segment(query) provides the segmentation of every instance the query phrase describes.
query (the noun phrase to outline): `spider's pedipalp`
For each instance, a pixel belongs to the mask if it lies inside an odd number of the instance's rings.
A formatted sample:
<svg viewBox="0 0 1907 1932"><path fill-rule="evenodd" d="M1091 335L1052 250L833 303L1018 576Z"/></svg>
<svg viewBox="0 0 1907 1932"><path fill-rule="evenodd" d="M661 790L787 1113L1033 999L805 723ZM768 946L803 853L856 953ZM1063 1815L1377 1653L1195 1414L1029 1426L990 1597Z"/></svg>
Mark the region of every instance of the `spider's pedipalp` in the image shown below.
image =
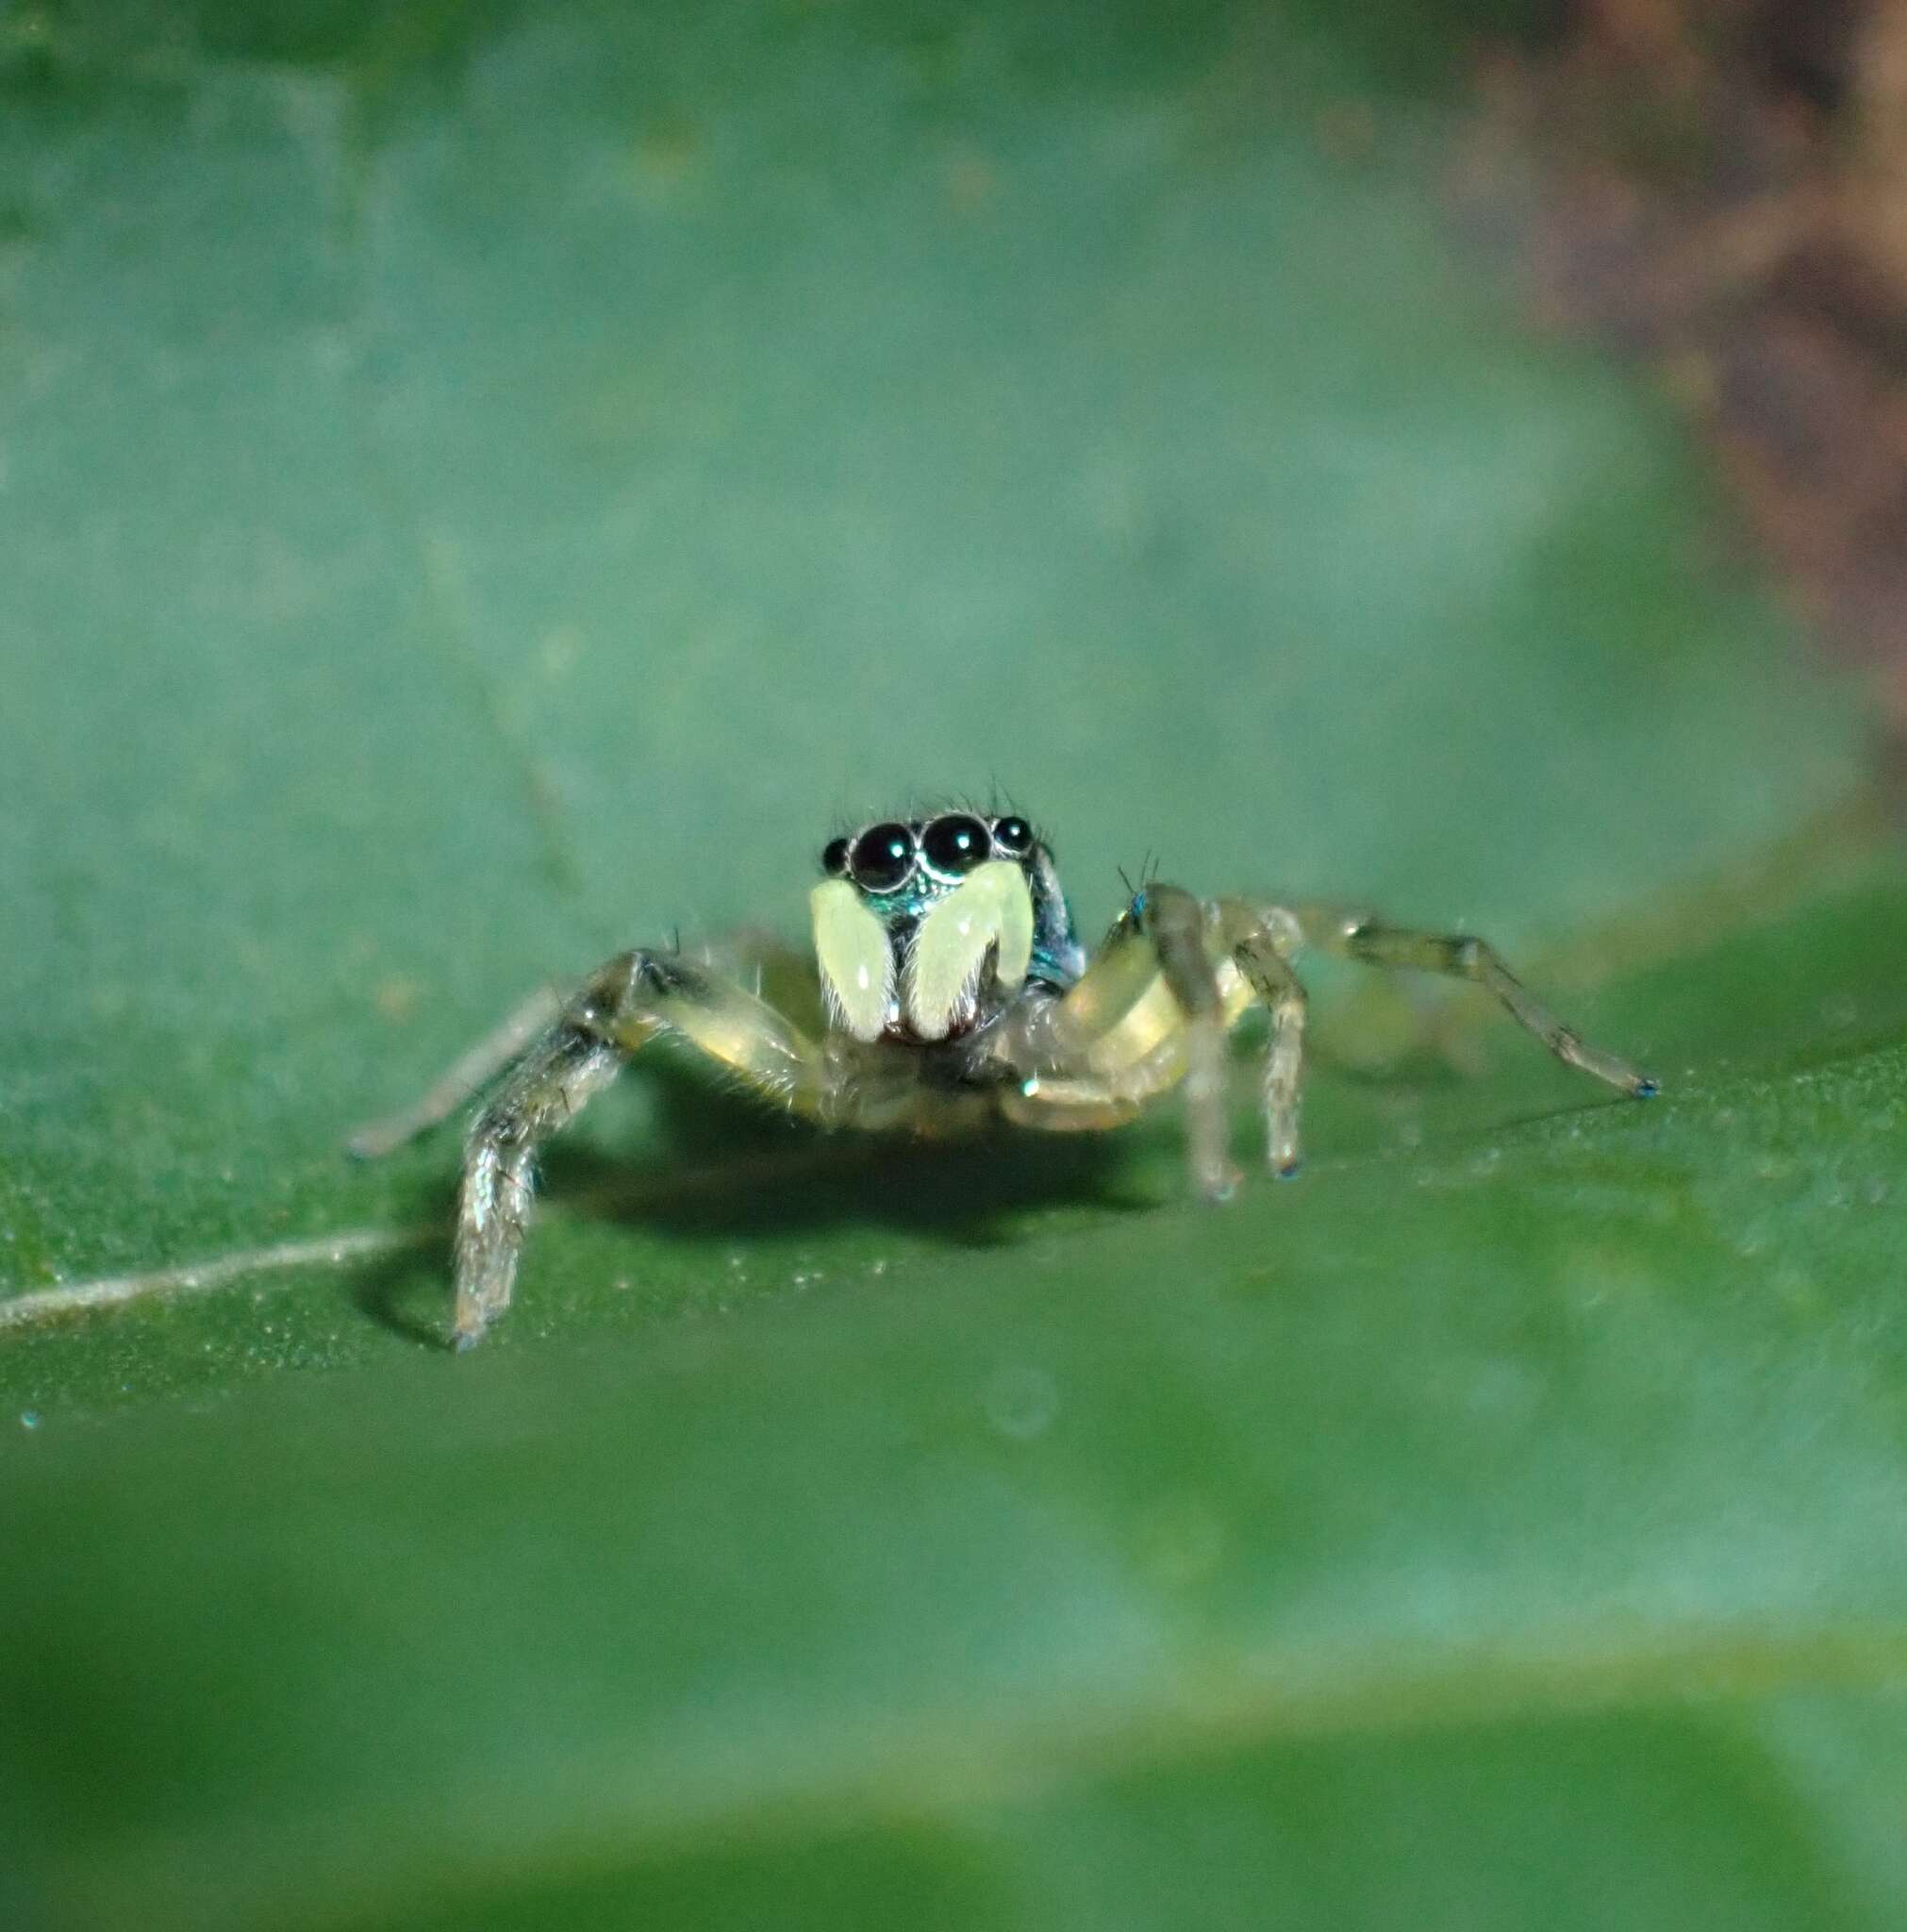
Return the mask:
<svg viewBox="0 0 1907 1932"><path fill-rule="evenodd" d="M867 908L861 896L846 878L830 878L811 890L810 902L814 945L822 987L832 1018L853 1037L865 1042L877 1039L887 1024L894 991L895 962L887 928Z"/></svg>
<svg viewBox="0 0 1907 1932"><path fill-rule="evenodd" d="M1003 995L1016 992L1026 977L1032 952L1035 924L1032 901L1021 867L1010 861L991 860L981 865L932 907L920 922L907 957L906 1008L914 1030L924 1041L943 1039L957 1026L969 1024L990 960L993 984Z"/></svg>

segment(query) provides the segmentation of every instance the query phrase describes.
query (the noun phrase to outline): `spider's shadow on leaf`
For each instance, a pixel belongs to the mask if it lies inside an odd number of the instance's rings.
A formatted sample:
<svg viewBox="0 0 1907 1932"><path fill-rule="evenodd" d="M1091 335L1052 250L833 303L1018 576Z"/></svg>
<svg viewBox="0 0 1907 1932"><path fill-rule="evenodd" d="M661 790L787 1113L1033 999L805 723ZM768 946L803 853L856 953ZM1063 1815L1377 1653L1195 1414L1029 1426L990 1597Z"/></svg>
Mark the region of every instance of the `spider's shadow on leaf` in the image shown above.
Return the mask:
<svg viewBox="0 0 1907 1932"><path fill-rule="evenodd" d="M659 1058L642 1071L652 1087L667 1157L619 1158L612 1148L557 1140L539 1164L539 1198L562 1209L728 1249L737 1240L869 1225L979 1252L1011 1244L1010 1217L1045 1207L1083 1207L1115 1214L1152 1211L1161 1193L1137 1176L1134 1133L1048 1135L1003 1127L937 1142L896 1135L824 1134L710 1087L690 1069ZM439 1238L366 1270L355 1282L354 1299L361 1313L407 1340L442 1345L448 1334L456 1182L449 1179L431 1206Z"/></svg>

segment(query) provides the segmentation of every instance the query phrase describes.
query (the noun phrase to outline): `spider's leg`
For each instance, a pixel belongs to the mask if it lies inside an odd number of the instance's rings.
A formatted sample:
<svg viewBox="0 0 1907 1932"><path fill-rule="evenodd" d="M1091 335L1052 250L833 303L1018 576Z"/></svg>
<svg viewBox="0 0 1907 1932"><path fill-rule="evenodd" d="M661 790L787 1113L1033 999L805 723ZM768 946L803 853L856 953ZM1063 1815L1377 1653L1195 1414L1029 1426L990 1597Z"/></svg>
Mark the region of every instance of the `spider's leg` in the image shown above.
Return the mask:
<svg viewBox="0 0 1907 1932"><path fill-rule="evenodd" d="M1143 929L1155 948L1162 977L1186 1019L1185 1104L1189 1161L1195 1187L1209 1199L1223 1199L1235 1190L1238 1176L1229 1158L1227 1092L1227 1012L1217 972L1205 943L1206 911L1201 901L1180 888L1154 883L1144 895Z"/></svg>
<svg viewBox="0 0 1907 1932"><path fill-rule="evenodd" d="M1071 1079L1041 1075L1028 1081L1024 1090L1006 1090L996 1102L1002 1116L1019 1125L1058 1132L1096 1132L1128 1124L1139 1117L1141 1101L1115 1091L1119 1083L1103 1077L1087 1076Z"/></svg>
<svg viewBox="0 0 1907 1932"><path fill-rule="evenodd" d="M1390 925L1368 914L1323 908L1302 908L1297 911L1307 942L1346 957L1384 968L1418 970L1464 978L1484 987L1556 1058L1633 1096L1644 1099L1659 1091L1658 1083L1619 1057L1591 1045L1528 992L1487 941L1466 934L1443 934Z"/></svg>
<svg viewBox="0 0 1907 1932"><path fill-rule="evenodd" d="M1180 888L1152 884L1144 891L1142 918L1123 917L1080 979L1063 996L1025 1006L997 1049L1021 1078L999 1098L1002 1113L1023 1124L1053 1128L1105 1126L1132 1117L1143 1102L1184 1079L1189 1163L1194 1186L1210 1199L1226 1197L1238 1178L1227 1152L1226 1041L1228 1027L1252 1002L1252 991L1230 958L1213 958L1208 910Z"/></svg>
<svg viewBox="0 0 1907 1932"><path fill-rule="evenodd" d="M346 1141L347 1152L359 1158L381 1158L442 1123L482 1091L558 1017L574 988L547 986L539 989L449 1066L415 1102L356 1130ZM737 979L756 994L819 1025L822 1014L812 958L787 945L777 935L746 927L696 944L692 957L698 964Z"/></svg>
<svg viewBox="0 0 1907 1932"><path fill-rule="evenodd" d="M473 1122L467 1145L455 1242L456 1310L454 1339L459 1351L472 1346L509 1303L519 1252L533 1210L536 1152L542 1141L563 1125L618 1072L625 1055L591 1031L566 1019L552 1026L521 1058Z"/></svg>
<svg viewBox="0 0 1907 1932"><path fill-rule="evenodd" d="M456 1228L456 1345L471 1346L509 1302L517 1259L532 1209L535 1153L645 1043L665 1032L686 1040L747 1086L794 1112L819 1118L832 1114L838 1084L822 1051L774 1008L733 982L672 956L638 950L620 957L600 970L518 1062L478 1115L470 1132Z"/></svg>
<svg viewBox="0 0 1907 1932"><path fill-rule="evenodd" d="M413 1104L354 1131L346 1144L353 1157L369 1159L387 1156L449 1117L485 1087L558 1016L566 994L555 987L543 987L520 1005L501 1024L462 1054Z"/></svg>
<svg viewBox="0 0 1907 1932"><path fill-rule="evenodd" d="M1235 900L1219 901L1221 927L1238 969L1270 1016L1270 1034L1264 1065L1262 1094L1269 1166L1283 1178L1296 1174L1300 1164L1298 1120L1307 1001L1305 991L1287 958L1300 937L1297 922L1280 908L1259 908Z"/></svg>

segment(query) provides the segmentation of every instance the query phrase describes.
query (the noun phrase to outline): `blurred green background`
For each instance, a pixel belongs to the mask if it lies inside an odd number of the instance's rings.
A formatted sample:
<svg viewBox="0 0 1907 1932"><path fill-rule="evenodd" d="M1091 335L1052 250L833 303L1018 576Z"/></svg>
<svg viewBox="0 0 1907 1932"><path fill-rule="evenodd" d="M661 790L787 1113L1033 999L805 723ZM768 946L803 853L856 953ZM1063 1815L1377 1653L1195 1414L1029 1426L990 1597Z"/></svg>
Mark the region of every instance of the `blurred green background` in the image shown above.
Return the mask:
<svg viewBox="0 0 1907 1932"><path fill-rule="evenodd" d="M1907 1358L1900 1320L1907 932L1861 692L1819 671L1669 405L1647 378L1519 315L1512 278L1454 234L1446 192L1475 53L1531 32L1535 6L599 5L247 8L158 1L0 11L0 1921L25 1926L1893 1927L1907 1906ZM452 1133L368 1169L340 1155L350 1127L406 1099L528 989L628 944L762 922L796 934L822 841L910 797L998 787L1048 831L1089 929L1146 858L1199 890L1339 894L1494 937L1591 1033L1664 1078L1662 1102L1613 1106L1471 999L1321 974L1305 1179L1210 1212L1185 1199L1172 1114L1119 1138L928 1150L820 1141L661 1067L625 1081L556 1150L512 1317L469 1358L442 1351Z"/></svg>

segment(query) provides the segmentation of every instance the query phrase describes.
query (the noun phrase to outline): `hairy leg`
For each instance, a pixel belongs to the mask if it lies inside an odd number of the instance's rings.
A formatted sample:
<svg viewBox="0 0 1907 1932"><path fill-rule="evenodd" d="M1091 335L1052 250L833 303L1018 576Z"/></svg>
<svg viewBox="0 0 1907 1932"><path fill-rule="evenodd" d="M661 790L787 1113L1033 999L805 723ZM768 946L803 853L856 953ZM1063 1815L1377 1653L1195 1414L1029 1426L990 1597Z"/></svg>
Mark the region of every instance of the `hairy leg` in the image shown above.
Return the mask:
<svg viewBox="0 0 1907 1932"><path fill-rule="evenodd" d="M1223 952L1204 904L1174 886L1152 885L1138 910L1121 919L1080 978L1065 994L1023 1008L996 1049L1020 1076L1019 1086L1001 1095L1001 1112L1022 1124L1056 1129L1105 1126L1134 1118L1143 1102L1184 1080L1189 1172L1195 1188L1209 1199L1225 1198L1238 1178L1229 1158L1226 1037L1230 1024L1252 1000L1252 989Z"/></svg>
<svg viewBox="0 0 1907 1932"><path fill-rule="evenodd" d="M1206 945L1206 912L1202 902L1182 889L1154 883L1145 894L1142 928L1155 946L1162 976L1185 1017L1185 1108L1189 1161L1194 1185L1206 1199L1224 1199L1235 1189L1238 1175L1228 1156L1229 1125L1227 1101L1227 1014L1218 973Z"/></svg>
<svg viewBox="0 0 1907 1932"><path fill-rule="evenodd" d="M469 1348L510 1300L517 1260L532 1208L535 1155L645 1043L665 1033L686 1040L748 1086L792 1111L815 1118L830 1118L837 1099L837 1078L821 1050L772 1008L738 985L672 956L639 951L618 957L598 972L516 1064L477 1116L470 1132L456 1231L456 1346Z"/></svg>
<svg viewBox="0 0 1907 1932"><path fill-rule="evenodd" d="M1364 913L1317 907L1267 906L1235 899L1202 902L1177 888L1153 884L1118 924L1078 982L1061 997L1024 1011L997 1048L1021 1079L1000 1098L1001 1112L1020 1124L1051 1129L1103 1128L1133 1118L1146 1100L1185 1077L1193 1183L1210 1198L1222 1198L1234 1179L1225 1146L1224 1034L1255 999L1269 1009L1272 1027L1262 1078L1269 1162L1282 1175L1297 1171L1298 1120L1307 1001L1290 959L1303 943L1382 967L1424 970L1467 978L1485 988L1559 1058L1638 1098L1656 1092L1656 1082L1617 1057L1586 1043L1525 990L1488 943L1467 935L1441 935L1387 925Z"/></svg>
<svg viewBox="0 0 1907 1932"><path fill-rule="evenodd" d="M1219 901L1220 926L1237 967L1270 1017L1270 1036L1266 1051L1262 1082L1262 1105L1266 1126L1268 1165L1281 1177L1290 1177L1300 1167L1298 1122L1307 997L1287 956L1299 939L1297 922L1282 908L1256 908L1234 900Z"/></svg>
<svg viewBox="0 0 1907 1932"><path fill-rule="evenodd" d="M547 1030L563 1008L565 994L552 986L539 989L508 1015L500 1024L467 1050L410 1106L358 1129L348 1139L347 1149L356 1158L368 1159L385 1157L447 1119L491 1081L540 1034Z"/></svg>
<svg viewBox="0 0 1907 1932"><path fill-rule="evenodd" d="M459 1352L472 1346L510 1300L517 1259L533 1210L536 1155L540 1144L569 1122L618 1073L626 1056L617 1047L584 1027L564 1021L551 1029L520 1059L474 1120L469 1138L455 1239L455 1343Z"/></svg>
<svg viewBox="0 0 1907 1932"><path fill-rule="evenodd" d="M416 1101L353 1132L346 1150L357 1158L381 1158L442 1123L483 1091L558 1018L573 992L573 987L544 986L529 996L495 1027L458 1057ZM819 1024L822 1016L812 958L788 946L779 936L750 926L696 943L689 962L734 980L802 1024Z"/></svg>

